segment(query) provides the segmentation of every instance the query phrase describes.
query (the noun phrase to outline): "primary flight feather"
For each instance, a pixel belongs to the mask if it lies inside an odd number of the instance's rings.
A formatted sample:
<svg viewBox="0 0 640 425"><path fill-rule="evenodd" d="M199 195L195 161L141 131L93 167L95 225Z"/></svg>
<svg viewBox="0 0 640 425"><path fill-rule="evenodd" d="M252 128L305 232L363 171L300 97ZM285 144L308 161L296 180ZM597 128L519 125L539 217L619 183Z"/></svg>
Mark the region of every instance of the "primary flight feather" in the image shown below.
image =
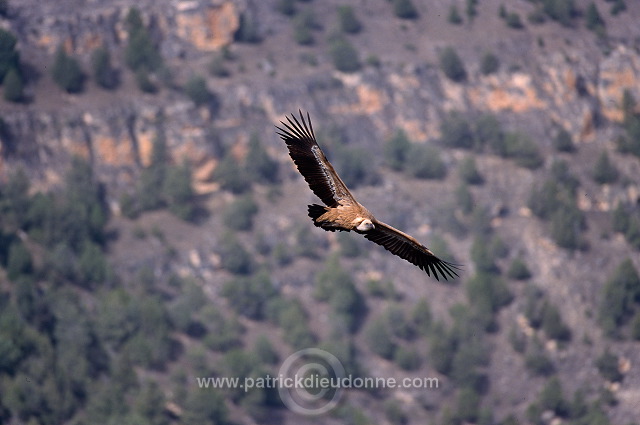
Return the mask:
<svg viewBox="0 0 640 425"><path fill-rule="evenodd" d="M308 215L312 218L314 225L328 231L355 231L371 241L382 246L392 253L410 262L426 272L429 276L433 275L438 281L441 275L445 280L457 276L456 265L438 258L426 247L410 236L376 219L365 207L358 203L334 169L317 143L308 112L306 120L301 111L299 111L299 120L292 113L291 118L286 117L287 122L281 121L282 127L276 126L279 135L287 145L290 156L313 192L319 197L326 206L314 204L308 206Z"/></svg>

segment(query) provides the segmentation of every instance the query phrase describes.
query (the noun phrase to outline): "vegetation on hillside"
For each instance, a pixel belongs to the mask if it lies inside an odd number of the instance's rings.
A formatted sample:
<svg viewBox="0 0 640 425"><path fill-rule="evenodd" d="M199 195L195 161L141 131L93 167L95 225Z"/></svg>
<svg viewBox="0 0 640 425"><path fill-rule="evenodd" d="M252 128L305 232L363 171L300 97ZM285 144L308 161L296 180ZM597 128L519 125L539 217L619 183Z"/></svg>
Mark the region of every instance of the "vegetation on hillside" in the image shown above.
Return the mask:
<svg viewBox="0 0 640 425"><path fill-rule="evenodd" d="M424 47L409 43L400 47L420 59L398 64L363 38L378 29L364 9L351 4L332 4L329 14L318 1L278 0L268 5L274 24L250 7L243 11L233 42L246 43L199 56L199 65L191 68L190 52L174 52L154 18L135 7L122 14L123 45L101 44L83 57L71 43L61 44L40 76L22 61L16 36L0 28L0 78L7 107L16 110L42 95L33 89L51 78L73 103L95 96L110 98L134 83L155 102L179 97L190 100L181 111L207 123L209 158L180 157L163 113L149 121L135 159L113 188L101 182L95 148L83 158L73 157L47 192L40 190L45 169L16 167L21 162L32 165L14 133L18 127L9 114L0 117L1 165L10 172L0 180L0 397L0 424L226 424L277 420L286 423L305 420L286 410L274 388L200 388L198 378L229 376L254 379L277 374L283 361L296 350L317 346L335 355L351 376L438 376L439 388L410 402L392 389L351 389L328 419L363 425L382 415L392 424L423 422L446 425L531 423L608 424L627 400L617 395L636 382L625 366L636 360L628 347L640 340L640 283L636 255L640 248L640 214L632 195L637 185L631 173L640 157L640 114L630 90L621 98L622 123L607 119L592 101L594 125L587 137L574 129L574 123L540 109L533 125L522 124L532 115L464 101L433 109L414 107L414 82L433 78L433 86L454 96L478 81L502 81L528 65L492 45L467 57L461 44L437 47L434 63L422 64ZM320 144L347 185L384 220L415 236L442 258L463 265L460 279L433 283L417 269L353 233L328 233L314 227L305 215L305 205L314 199L282 150L253 118L279 114L285 89L311 100L319 118L315 128ZM623 0L584 3L571 0L531 0L515 7L508 2L489 11L504 20L505 34L526 34L541 24L591 35L602 49L610 48L611 15L625 12ZM234 79L274 81L285 67L269 54L255 71L246 59L276 34L292 44L284 46L299 55L300 63L285 63L308 79L255 93L247 89L238 105L224 103L224 120L216 121L217 104L236 88ZM403 35L436 18L430 6L412 0L389 0L382 10ZM471 0L443 4L442 28L470 33L490 4ZM585 367L594 369L588 384L568 381ZM194 174L213 188L207 195L194 190ZM375 86L378 77L393 72L394 86ZM37 155L43 165L58 160L43 148ZM575 85L577 96L594 96L592 87ZM11 20L12 8L0 0L0 15ZM508 404L495 402L506 390L514 395ZM68 140L64 131L75 123L59 122L61 139ZM225 126L224 143L212 136ZM376 142L369 136L385 133L387 138ZM307 66L322 77L302 73ZM273 106L256 98L277 99ZM389 111L402 103L402 113Z"/></svg>

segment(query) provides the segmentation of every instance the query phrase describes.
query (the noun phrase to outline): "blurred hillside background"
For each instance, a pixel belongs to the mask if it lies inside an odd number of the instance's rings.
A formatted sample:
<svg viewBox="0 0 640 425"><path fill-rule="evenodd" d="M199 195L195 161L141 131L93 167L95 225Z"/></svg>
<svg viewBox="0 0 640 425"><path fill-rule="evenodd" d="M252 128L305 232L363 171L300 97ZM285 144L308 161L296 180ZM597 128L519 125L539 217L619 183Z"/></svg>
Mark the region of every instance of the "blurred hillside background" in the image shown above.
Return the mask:
<svg viewBox="0 0 640 425"><path fill-rule="evenodd" d="M0 399L0 424L370 424L535 424L640 424L640 4L635 0L89 0L0 0ZM440 256L464 266L459 280L439 283L356 234L330 234L312 226L305 205L317 201L295 169L272 125L298 109L309 111L321 146L358 199L382 220L418 238ZM282 362L296 350L315 346L334 354L354 377L438 377L439 388L348 390L338 407L320 418L301 416L284 407L275 390L199 389L196 377L276 375Z"/></svg>

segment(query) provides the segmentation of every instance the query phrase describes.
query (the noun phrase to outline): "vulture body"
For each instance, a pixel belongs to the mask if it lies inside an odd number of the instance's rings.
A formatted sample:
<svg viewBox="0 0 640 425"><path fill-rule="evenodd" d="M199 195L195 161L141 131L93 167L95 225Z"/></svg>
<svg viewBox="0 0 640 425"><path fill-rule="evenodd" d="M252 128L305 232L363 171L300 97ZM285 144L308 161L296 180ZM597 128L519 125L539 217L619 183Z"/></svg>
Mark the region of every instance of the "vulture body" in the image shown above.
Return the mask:
<svg viewBox="0 0 640 425"><path fill-rule="evenodd" d="M410 262L438 280L442 276L445 280L457 276L456 265L438 258L426 247L410 236L376 219L365 207L358 203L334 169L317 143L308 112L306 121L300 110L299 121L292 113L291 118L286 117L287 123L281 121L282 127L276 126L279 135L287 145L290 156L313 192L321 199L325 206L314 204L308 206L308 215L313 221L314 225L328 231L355 231L371 241L382 246L392 253Z"/></svg>

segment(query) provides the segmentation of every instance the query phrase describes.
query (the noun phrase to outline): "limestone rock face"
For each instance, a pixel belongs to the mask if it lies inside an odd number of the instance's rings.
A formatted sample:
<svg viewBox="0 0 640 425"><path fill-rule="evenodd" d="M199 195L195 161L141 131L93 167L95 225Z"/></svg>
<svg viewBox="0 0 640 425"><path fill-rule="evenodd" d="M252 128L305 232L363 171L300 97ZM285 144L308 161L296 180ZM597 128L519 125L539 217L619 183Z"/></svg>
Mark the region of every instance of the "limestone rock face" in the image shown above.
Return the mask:
<svg viewBox="0 0 640 425"><path fill-rule="evenodd" d="M33 0L12 3L11 16L2 23L17 36L22 58L41 68L42 80L48 79L46 67L58 45L62 45L89 70L91 53L102 44L110 49L114 65L130 84L110 94L94 89L83 95L69 96L59 92L51 102L55 107L40 108L38 102L21 106L1 103L2 116L0 176L20 164L27 164L44 188L56 181L73 154L90 158L103 181L116 188L128 183L150 160L153 141L160 130L165 134L173 161L189 160L192 164L199 187L213 188L209 180L221 146L247 143L248 130L262 134L272 154L283 156L271 126L286 113L310 107L320 121L329 116L346 131L356 145L379 144L401 127L415 143L429 143L438 139L441 118L450 111L493 113L523 123L522 131L543 136L540 142L549 144L549 128L560 127L568 130L576 143L591 142L599 119L622 121L621 99L626 89L640 100L640 56L637 51L621 44L613 47L609 55L588 53L568 46L563 52L548 50L531 57L531 66L508 69L506 65L493 74L484 76L470 65L466 83L449 81L436 64L417 59L414 63L387 63L377 67L366 66L354 74L338 73L327 60L315 68L308 67L295 78L266 78L263 69L247 69L225 81L209 76L206 66L213 53L226 46L237 48L234 37L240 26L243 14L255 15L265 4L248 0L169 0L136 2L144 21L174 76L173 88L163 88L157 95L140 94L123 62L122 51L128 40L123 21L132 4L126 0L105 2L72 0L41 3ZM205 76L216 101L209 105L197 107L178 89L195 71ZM277 20L272 15L262 22L269 32ZM267 56L271 71L277 73L279 64ZM38 81L35 90L54 90L52 86L41 89Z"/></svg>

